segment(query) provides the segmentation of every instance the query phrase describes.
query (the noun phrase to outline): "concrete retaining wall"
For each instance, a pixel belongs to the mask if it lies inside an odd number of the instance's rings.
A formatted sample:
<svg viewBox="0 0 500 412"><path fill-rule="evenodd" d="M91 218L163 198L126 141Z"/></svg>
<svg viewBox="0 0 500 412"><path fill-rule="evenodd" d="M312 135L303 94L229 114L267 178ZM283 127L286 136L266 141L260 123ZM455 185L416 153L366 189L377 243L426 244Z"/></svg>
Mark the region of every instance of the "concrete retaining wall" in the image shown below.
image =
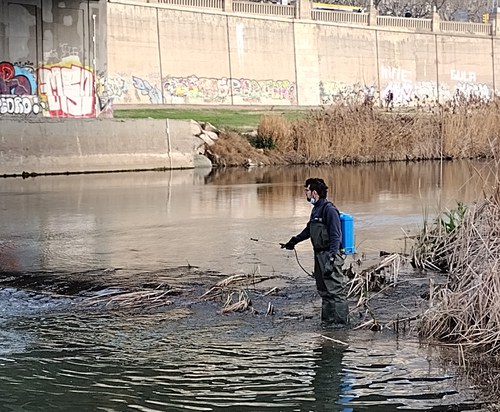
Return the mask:
<svg viewBox="0 0 500 412"><path fill-rule="evenodd" d="M365 26L258 15L241 15L208 9L199 9L152 3L143 3L124 0L109 0L108 5L108 61L107 84L111 86L109 96L115 104L163 104L286 105L311 106L369 101L383 105L388 92L393 92L393 106L455 104L456 100L490 100L497 89L499 40L496 36L463 33L457 34L435 31L420 31L403 27Z"/></svg>
<svg viewBox="0 0 500 412"><path fill-rule="evenodd" d="M26 174L67 173L136 170L194 168L195 164L195 145L197 137L193 135L193 128L191 122L174 120L119 120L105 119L101 120L67 119L63 121L51 121L47 119L29 122L3 119L1 123L0 136L0 174L9 176Z"/></svg>

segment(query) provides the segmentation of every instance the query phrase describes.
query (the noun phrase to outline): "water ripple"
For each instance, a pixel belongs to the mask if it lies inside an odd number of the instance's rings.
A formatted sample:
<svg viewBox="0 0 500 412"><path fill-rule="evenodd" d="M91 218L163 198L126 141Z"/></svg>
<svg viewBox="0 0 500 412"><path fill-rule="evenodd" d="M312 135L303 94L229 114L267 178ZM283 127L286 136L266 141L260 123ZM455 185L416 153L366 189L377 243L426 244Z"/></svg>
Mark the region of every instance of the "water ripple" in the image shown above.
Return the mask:
<svg viewBox="0 0 500 412"><path fill-rule="evenodd" d="M270 410L289 411L355 411L436 410L452 406L457 410L468 410L474 405L473 394L455 385L454 372L431 360L437 358L414 339L398 340L393 336L360 331L345 332L339 339L349 343L347 350L321 338L315 331L285 334L239 326L229 317L213 327L193 326L188 319L164 322L164 314L138 314L107 312L72 312L69 306L52 312L29 312L30 316L20 316L4 320L0 340L10 349L0 352L5 361L0 361L0 396L4 410L28 412L64 411L78 404L78 411L175 411L180 410L207 411L229 410L248 411Z"/></svg>

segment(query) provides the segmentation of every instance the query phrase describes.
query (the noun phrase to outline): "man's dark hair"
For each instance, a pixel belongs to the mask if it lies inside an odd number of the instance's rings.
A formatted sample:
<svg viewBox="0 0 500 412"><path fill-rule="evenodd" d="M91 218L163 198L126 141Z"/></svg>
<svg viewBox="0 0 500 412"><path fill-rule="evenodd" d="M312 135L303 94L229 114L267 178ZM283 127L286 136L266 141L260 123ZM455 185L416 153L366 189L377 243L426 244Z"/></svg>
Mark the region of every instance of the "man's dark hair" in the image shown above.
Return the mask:
<svg viewBox="0 0 500 412"><path fill-rule="evenodd" d="M311 191L316 191L318 194L320 198L327 198L328 188L323 179L319 178L308 178L305 182L305 188L309 187Z"/></svg>

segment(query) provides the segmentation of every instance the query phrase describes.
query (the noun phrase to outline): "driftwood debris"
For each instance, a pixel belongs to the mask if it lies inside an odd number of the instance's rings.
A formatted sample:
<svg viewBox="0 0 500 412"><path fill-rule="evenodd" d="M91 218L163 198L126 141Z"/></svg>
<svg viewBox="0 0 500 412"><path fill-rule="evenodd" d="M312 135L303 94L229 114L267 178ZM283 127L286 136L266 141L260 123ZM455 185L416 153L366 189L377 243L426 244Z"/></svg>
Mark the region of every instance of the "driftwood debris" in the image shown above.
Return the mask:
<svg viewBox="0 0 500 412"><path fill-rule="evenodd" d="M148 309L171 305L172 303L167 297L179 292L173 289L147 289L149 290L125 291L116 291L106 294L87 298L83 300L82 305L87 307L100 306L115 308L130 308L147 307Z"/></svg>
<svg viewBox="0 0 500 412"><path fill-rule="evenodd" d="M397 285L399 272L401 267L407 261L406 257L398 253L393 253L386 256L377 264L371 266L359 272L354 272L352 266L349 271L348 297L357 299L356 308L366 304L374 295L370 296L370 292L379 292Z"/></svg>

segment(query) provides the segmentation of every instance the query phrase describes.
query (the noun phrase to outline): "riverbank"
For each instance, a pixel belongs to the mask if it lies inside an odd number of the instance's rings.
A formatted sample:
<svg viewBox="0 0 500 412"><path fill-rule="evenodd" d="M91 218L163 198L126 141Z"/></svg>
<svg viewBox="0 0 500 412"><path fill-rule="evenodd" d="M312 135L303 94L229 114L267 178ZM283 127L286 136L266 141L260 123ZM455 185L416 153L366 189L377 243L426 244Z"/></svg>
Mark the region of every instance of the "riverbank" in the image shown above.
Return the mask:
<svg viewBox="0 0 500 412"><path fill-rule="evenodd" d="M294 120L290 120L281 115L269 114L263 115L256 130L251 133L240 134L224 132L217 143L206 152L214 164L220 166L238 166L284 164L339 164L396 161L444 160L490 158L493 150L498 150L497 127L500 122L500 113L497 102L487 104L469 105L451 108L440 108L432 112L396 112L376 110L369 106L335 106L311 111Z"/></svg>
<svg viewBox="0 0 500 412"><path fill-rule="evenodd" d="M491 157L492 150L498 150L497 126L500 122L500 112L497 101L489 103L468 104L454 107L440 107L427 111L400 111L375 108L369 105L346 106L285 108L280 107L227 109L211 108L159 108L115 110L116 119L2 119L0 151L0 176L34 176L42 174L94 173L211 167L306 164L337 164L444 159L474 159Z"/></svg>
<svg viewBox="0 0 500 412"><path fill-rule="evenodd" d="M139 108L115 110L115 116L122 118L159 117L172 116L176 118L192 118L197 121L205 121L213 124L221 130L220 138L215 145L208 147L206 153L215 166L238 166L298 164L339 164L390 161L417 161L421 160L490 158L496 135L496 125L500 123L500 119L497 100L489 103L467 102L454 106L437 106L426 110L391 108L375 108L369 105L286 108L251 108L247 107L214 109L196 107L147 109Z"/></svg>

